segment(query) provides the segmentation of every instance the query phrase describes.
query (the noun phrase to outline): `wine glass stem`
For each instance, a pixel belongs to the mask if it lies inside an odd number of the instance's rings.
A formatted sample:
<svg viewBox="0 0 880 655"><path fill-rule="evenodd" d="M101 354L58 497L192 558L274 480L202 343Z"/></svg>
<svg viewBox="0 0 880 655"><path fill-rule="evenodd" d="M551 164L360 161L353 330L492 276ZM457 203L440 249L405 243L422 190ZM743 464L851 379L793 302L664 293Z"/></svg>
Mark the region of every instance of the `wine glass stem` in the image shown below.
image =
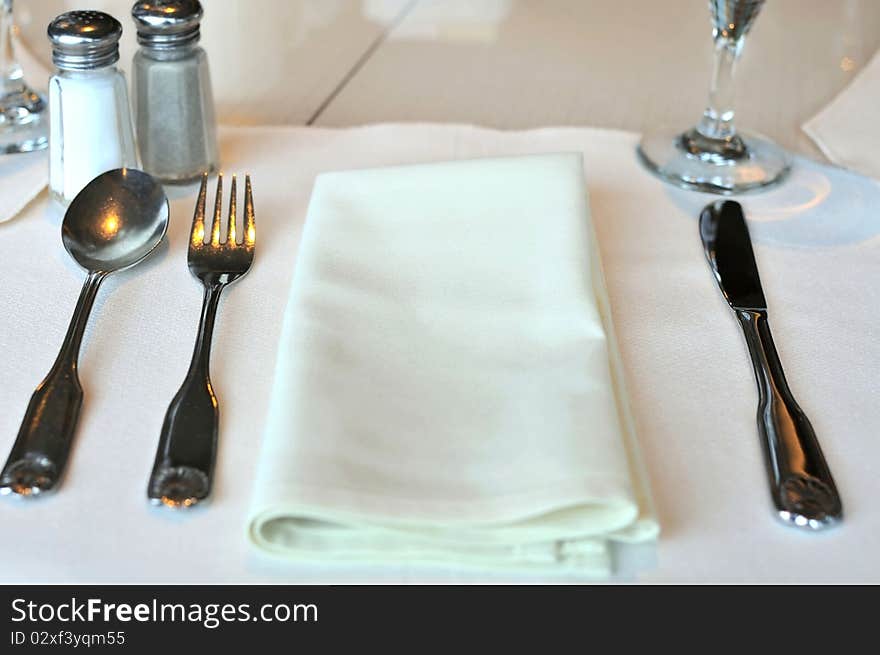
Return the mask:
<svg viewBox="0 0 880 655"><path fill-rule="evenodd" d="M713 139L730 139L737 133L734 124L734 69L741 50L742 38L736 41L718 36L715 40L714 66L709 95L709 101L702 118L697 127L697 131L705 137Z"/></svg>
<svg viewBox="0 0 880 655"><path fill-rule="evenodd" d="M3 0L0 10L0 97L15 93L20 93L23 89L22 70L15 57L12 41L13 17L12 0Z"/></svg>

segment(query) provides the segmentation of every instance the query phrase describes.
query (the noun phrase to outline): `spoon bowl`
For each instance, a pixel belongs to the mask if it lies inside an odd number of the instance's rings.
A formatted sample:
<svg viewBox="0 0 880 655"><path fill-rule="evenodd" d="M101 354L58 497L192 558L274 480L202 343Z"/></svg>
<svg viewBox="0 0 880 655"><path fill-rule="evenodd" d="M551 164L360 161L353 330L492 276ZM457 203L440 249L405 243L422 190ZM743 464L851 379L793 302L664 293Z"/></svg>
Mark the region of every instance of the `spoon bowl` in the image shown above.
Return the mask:
<svg viewBox="0 0 880 655"><path fill-rule="evenodd" d="M167 230L169 217L168 203L161 185L150 175L136 169L122 168L106 172L93 179L78 193L66 211L62 226L62 239L65 249L85 270L109 273L135 265L152 252L161 242Z"/></svg>

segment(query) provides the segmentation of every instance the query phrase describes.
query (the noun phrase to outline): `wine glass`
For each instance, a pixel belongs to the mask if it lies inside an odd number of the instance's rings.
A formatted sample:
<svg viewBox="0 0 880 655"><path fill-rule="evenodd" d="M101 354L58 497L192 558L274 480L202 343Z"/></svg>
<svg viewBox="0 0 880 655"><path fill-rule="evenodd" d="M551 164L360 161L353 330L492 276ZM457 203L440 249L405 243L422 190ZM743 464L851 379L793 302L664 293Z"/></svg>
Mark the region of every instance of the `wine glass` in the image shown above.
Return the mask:
<svg viewBox="0 0 880 655"><path fill-rule="evenodd" d="M638 147L639 157L650 170L665 180L681 187L722 194L740 193L780 182L790 170L792 160L784 150L764 137L736 130L734 123L733 94L733 76L735 64L743 48L744 38L764 4L764 0L709 0L712 19L715 50L714 67L707 108L697 126L682 133L665 132L645 135Z"/></svg>
<svg viewBox="0 0 880 655"><path fill-rule="evenodd" d="M3 0L0 12L0 154L8 153L27 152L44 149L48 146L47 129L47 104L43 98L29 87L24 80L22 70L15 57L12 40L13 24L13 0Z"/></svg>

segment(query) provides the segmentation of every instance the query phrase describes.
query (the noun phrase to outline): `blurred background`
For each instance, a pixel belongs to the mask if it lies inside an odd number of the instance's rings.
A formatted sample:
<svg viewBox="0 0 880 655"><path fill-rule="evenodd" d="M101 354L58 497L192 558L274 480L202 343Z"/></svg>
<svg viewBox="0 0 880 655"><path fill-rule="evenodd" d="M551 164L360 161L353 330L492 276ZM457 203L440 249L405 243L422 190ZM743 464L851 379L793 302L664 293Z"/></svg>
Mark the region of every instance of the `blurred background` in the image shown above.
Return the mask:
<svg viewBox="0 0 880 655"><path fill-rule="evenodd" d="M341 126L390 121L466 122L507 129L552 125L588 125L640 131L663 124L692 125L704 107L710 74L711 40L707 0L445 0L204 0L203 45L209 55L220 122L242 124L307 124ZM841 91L880 45L880 2L872 0L770 0L747 41L738 72L738 123L768 135L791 150L822 158L799 127ZM137 44L130 16L131 0L19 0L14 6L22 40L45 65L51 65L45 27L54 16L70 9L91 8L110 12L124 24L120 65L127 70Z"/></svg>

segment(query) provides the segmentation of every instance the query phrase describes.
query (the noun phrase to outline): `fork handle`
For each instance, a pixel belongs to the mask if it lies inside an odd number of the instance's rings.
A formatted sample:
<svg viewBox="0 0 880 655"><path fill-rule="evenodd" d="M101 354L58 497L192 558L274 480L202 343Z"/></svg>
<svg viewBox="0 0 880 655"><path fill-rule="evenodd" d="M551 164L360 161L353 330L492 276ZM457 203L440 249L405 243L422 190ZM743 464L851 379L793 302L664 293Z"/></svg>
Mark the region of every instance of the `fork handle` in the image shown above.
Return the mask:
<svg viewBox="0 0 880 655"><path fill-rule="evenodd" d="M171 402L166 414L148 487L148 498L154 503L176 507L192 505L207 498L211 490L216 453L219 415L217 399L211 383L209 370L211 342L217 307L225 283L206 283L199 327L191 364L183 384Z"/></svg>
<svg viewBox="0 0 880 655"><path fill-rule="evenodd" d="M758 429L764 444L772 495L778 516L783 520L797 527L819 529L835 524L842 518L841 501L830 471L814 431L807 417L797 403L787 383L770 331L766 311L750 310L737 310L736 314L743 329L751 357L759 393L759 402L757 415Z"/></svg>

